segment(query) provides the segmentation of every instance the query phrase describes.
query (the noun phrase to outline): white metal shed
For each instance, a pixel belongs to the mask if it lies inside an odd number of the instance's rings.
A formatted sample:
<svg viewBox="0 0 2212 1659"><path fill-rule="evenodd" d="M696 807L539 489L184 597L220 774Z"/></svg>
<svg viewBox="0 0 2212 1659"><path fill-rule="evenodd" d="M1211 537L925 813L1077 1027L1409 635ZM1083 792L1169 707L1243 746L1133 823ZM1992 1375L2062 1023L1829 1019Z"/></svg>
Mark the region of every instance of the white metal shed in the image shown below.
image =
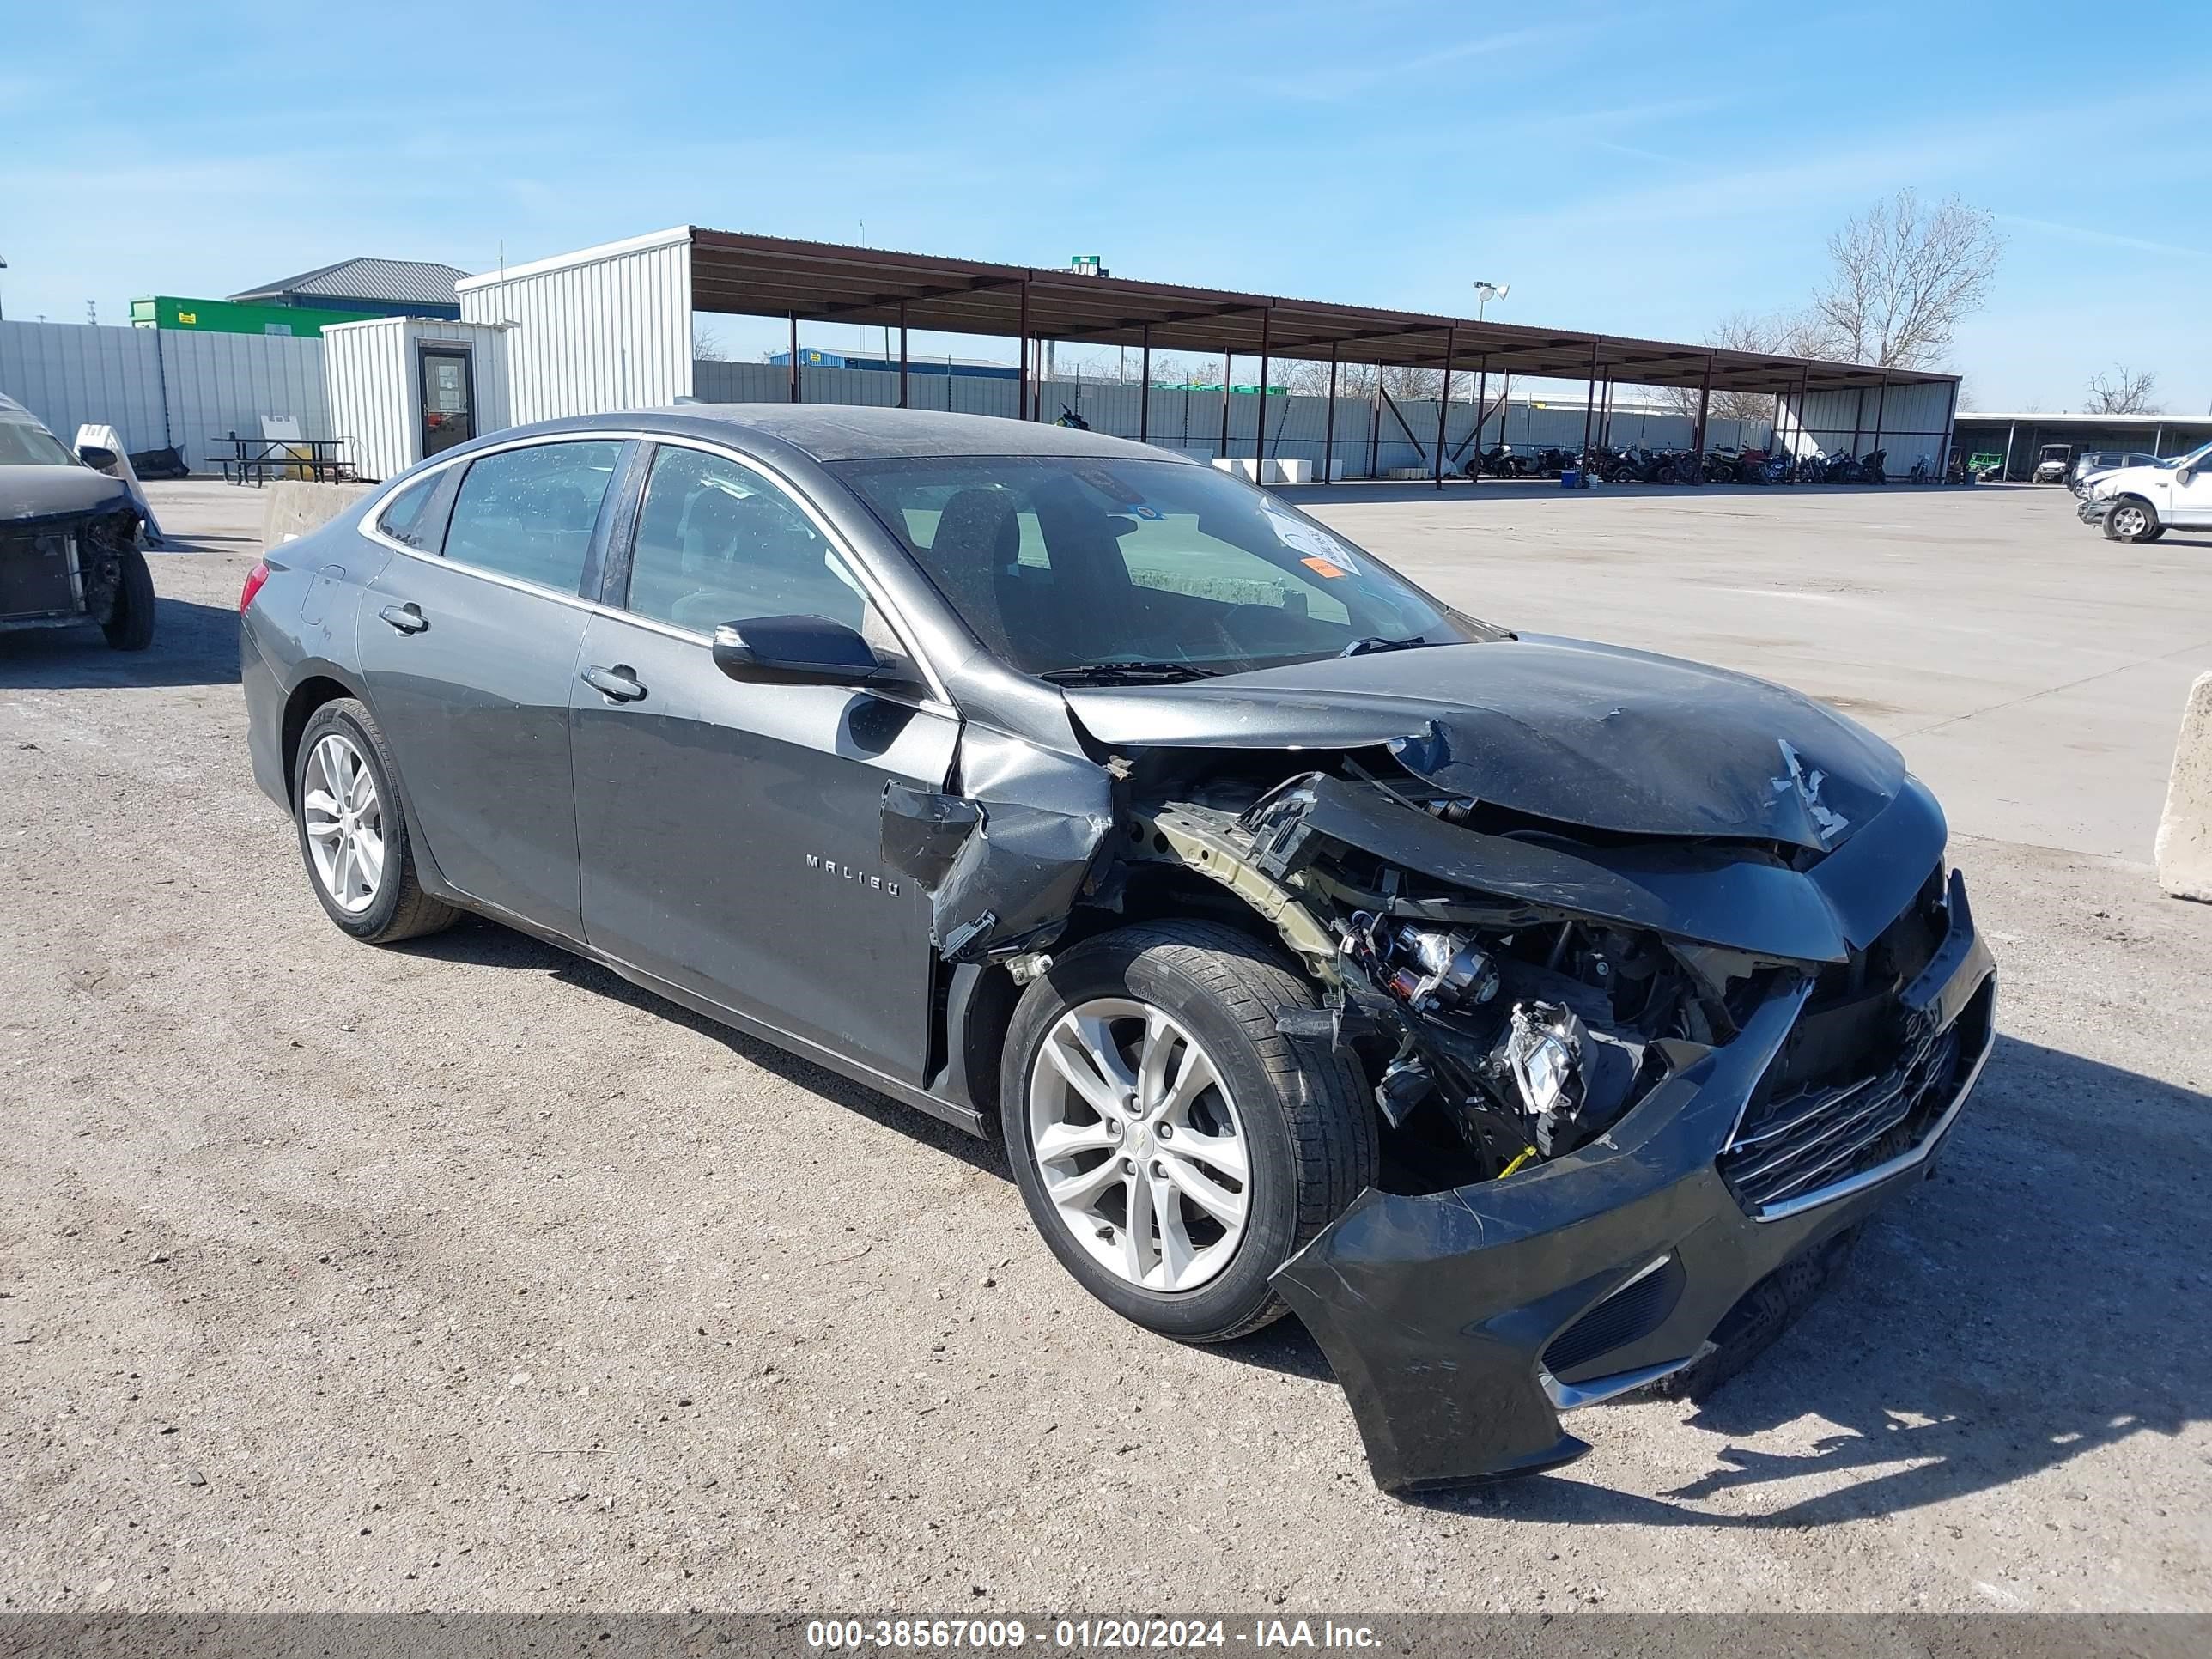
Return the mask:
<svg viewBox="0 0 2212 1659"><path fill-rule="evenodd" d="M335 325L323 330L324 370L331 433L344 441L343 457L361 478L390 478L428 455L471 437L514 425L507 330L477 323L392 318Z"/></svg>
<svg viewBox="0 0 2212 1659"><path fill-rule="evenodd" d="M513 417L517 423L625 409L664 406L690 396L693 389L692 230L680 227L465 279L456 284L465 319L508 328L513 366Z"/></svg>

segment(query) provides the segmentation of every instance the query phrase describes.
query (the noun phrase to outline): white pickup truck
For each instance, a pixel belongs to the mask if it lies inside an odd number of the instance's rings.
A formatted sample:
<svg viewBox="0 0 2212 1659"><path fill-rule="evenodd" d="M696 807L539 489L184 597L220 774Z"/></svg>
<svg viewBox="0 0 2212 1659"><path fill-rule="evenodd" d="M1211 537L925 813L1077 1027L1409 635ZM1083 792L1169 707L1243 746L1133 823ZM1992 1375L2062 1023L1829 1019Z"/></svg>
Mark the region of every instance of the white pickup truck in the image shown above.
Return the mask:
<svg viewBox="0 0 2212 1659"><path fill-rule="evenodd" d="M2100 474L2092 478L2078 513L2082 521L2099 526L2108 538L2127 542L2156 541L2169 527L2212 529L2212 443L2185 455Z"/></svg>

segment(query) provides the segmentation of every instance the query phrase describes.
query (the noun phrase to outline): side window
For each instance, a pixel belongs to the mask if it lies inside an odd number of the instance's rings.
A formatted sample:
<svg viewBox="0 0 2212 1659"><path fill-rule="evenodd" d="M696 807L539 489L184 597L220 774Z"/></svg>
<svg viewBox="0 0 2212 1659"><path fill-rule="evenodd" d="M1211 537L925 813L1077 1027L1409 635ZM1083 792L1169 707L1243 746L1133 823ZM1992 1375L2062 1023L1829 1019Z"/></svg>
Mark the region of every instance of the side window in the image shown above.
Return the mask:
<svg viewBox="0 0 2212 1659"><path fill-rule="evenodd" d="M767 479L737 463L696 450L665 446L655 458L641 507L632 555L627 609L636 614L707 635L722 623L775 615L817 615L863 629L866 602L824 538L793 501Z"/></svg>
<svg viewBox="0 0 2212 1659"><path fill-rule="evenodd" d="M446 477L442 471L431 474L399 492L387 505L377 520L377 528L384 534L408 546L421 549L430 546L434 527L426 520L427 510Z"/></svg>
<svg viewBox="0 0 2212 1659"><path fill-rule="evenodd" d="M572 594L579 588L599 513L623 449L620 440L549 443L489 454L471 464L456 496L443 550L447 559Z"/></svg>

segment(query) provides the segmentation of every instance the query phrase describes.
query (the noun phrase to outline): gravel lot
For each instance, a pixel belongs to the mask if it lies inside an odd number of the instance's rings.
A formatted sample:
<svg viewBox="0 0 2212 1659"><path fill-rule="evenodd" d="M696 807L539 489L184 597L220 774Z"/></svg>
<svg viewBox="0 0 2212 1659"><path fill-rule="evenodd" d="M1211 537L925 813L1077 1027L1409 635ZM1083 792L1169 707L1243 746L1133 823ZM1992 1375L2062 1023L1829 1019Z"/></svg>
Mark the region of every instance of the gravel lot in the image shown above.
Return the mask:
<svg viewBox="0 0 2212 1659"><path fill-rule="evenodd" d="M386 952L351 945L318 911L285 821L250 782L235 674L234 595L258 543L251 495L195 483L152 492L191 550L155 561L161 635L143 659L58 637L0 644L0 1605L8 1608L1132 1610L2212 1610L2211 1232L2212 909L2160 898L2143 861L2183 684L2212 660L2212 549L2201 538L2119 552L2087 536L2049 491L1552 498L1347 491L1321 512L1456 599L1505 620L1660 644L1791 678L1894 733L1954 805L1956 844L2004 974L1999 1048L1939 1176L1875 1222L1843 1285L1705 1409L1632 1401L1577 1417L1594 1454L1558 1475L1407 1504L1373 1490L1342 1397L1294 1325L1224 1351L1185 1350L1141 1334L1081 1295L1034 1237L995 1150L483 923Z"/></svg>

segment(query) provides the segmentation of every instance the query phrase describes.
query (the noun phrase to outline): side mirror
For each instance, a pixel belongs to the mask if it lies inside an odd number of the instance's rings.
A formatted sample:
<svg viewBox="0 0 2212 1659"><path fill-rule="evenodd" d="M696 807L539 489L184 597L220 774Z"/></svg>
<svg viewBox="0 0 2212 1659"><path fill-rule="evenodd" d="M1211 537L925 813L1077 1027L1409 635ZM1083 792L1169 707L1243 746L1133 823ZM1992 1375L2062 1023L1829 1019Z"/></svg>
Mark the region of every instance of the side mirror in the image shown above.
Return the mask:
<svg viewBox="0 0 2212 1659"><path fill-rule="evenodd" d="M785 615L726 623L714 630L713 659L726 675L738 681L762 683L859 684L874 678L884 666L872 647L852 628L823 617Z"/></svg>
<svg viewBox="0 0 2212 1659"><path fill-rule="evenodd" d="M77 456L84 464L96 470L105 471L117 465L119 459L116 452L103 447L87 445L78 447Z"/></svg>
<svg viewBox="0 0 2212 1659"><path fill-rule="evenodd" d="M2192 469L2185 468L2177 471L2175 479L2176 484L2185 487L2191 483L2196 474Z"/></svg>

